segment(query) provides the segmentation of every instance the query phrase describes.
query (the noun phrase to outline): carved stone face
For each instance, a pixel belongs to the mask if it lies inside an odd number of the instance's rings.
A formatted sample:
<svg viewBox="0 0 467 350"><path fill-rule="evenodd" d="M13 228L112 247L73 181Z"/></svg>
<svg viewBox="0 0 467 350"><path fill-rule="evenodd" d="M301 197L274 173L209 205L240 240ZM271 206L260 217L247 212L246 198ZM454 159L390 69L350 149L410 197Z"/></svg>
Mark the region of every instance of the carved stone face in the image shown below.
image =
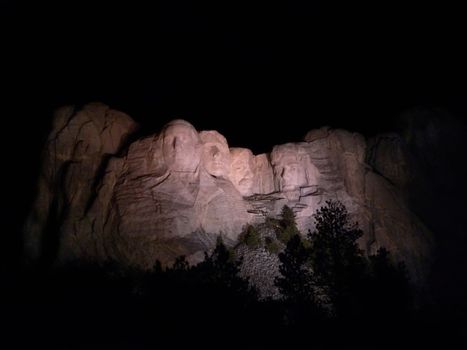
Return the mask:
<svg viewBox="0 0 467 350"><path fill-rule="evenodd" d="M232 160L231 167L231 174L230 176L233 183L239 192L244 196L248 196L254 194L255 180L255 166L254 157L252 153L249 149L243 148L232 148L230 152Z"/></svg>
<svg viewBox="0 0 467 350"><path fill-rule="evenodd" d="M218 177L227 178L229 174L231 159L227 141L222 135L215 131L201 131L200 136L203 143L203 153L202 158L204 167L209 174Z"/></svg>
<svg viewBox="0 0 467 350"><path fill-rule="evenodd" d="M181 172L194 172L197 168L200 162L201 156L201 144L199 136L195 128L189 123L183 120L175 120L165 125L163 132L163 152L165 163L170 171Z"/></svg>
<svg viewBox="0 0 467 350"><path fill-rule="evenodd" d="M283 144L285 145L275 146L271 154L271 161L273 166L275 179L280 191L291 191L307 185L307 181L305 165L301 158L302 156L298 146L295 144Z"/></svg>

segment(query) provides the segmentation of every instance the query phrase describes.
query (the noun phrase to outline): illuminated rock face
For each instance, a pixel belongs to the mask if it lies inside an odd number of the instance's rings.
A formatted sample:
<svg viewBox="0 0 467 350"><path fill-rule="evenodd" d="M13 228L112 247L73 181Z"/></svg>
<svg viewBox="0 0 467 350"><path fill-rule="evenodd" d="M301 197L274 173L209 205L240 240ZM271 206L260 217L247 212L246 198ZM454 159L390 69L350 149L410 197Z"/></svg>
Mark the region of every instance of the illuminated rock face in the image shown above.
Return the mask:
<svg viewBox="0 0 467 350"><path fill-rule="evenodd" d="M230 176L231 181L242 196L249 196L260 192L256 174L256 165L255 158L251 150L244 148L231 148L230 152L232 161L231 165Z"/></svg>
<svg viewBox="0 0 467 350"><path fill-rule="evenodd" d="M201 160L202 146L200 138L197 132L193 126L184 120L174 120L166 125L163 130L161 136L163 160L168 169L173 173L194 173L198 167Z"/></svg>
<svg viewBox="0 0 467 350"><path fill-rule="evenodd" d="M366 163L366 141L360 134L326 128L310 131L303 141L275 146L270 154L255 155L246 148L229 148L226 139L216 131L197 131L188 121L176 120L168 123L160 133L134 141L122 150L126 136L135 130L135 123L127 116L102 105L92 104L77 112L67 107L58 113L44 155L44 171L39 183L38 199L26 225L27 241L31 258L38 258L42 253L52 221L57 240L56 258L61 262L72 259L115 260L128 264L150 268L156 260L169 265L178 255L186 255L192 264L202 260L204 252L212 248L219 233L227 243L233 245L245 224L262 222L268 216L277 217L285 204L296 212L298 228L304 233L314 229L313 213L331 199L340 200L366 233L359 244L368 253L374 253L381 245L391 250L397 258L405 260L410 270L417 274L430 254L430 234L406 206L399 188L375 172Z"/></svg>
<svg viewBox="0 0 467 350"><path fill-rule="evenodd" d="M203 143L203 166L209 174L215 177L228 178L229 176L231 165L231 157L227 141L224 136L223 136L216 131L203 131L199 134Z"/></svg>

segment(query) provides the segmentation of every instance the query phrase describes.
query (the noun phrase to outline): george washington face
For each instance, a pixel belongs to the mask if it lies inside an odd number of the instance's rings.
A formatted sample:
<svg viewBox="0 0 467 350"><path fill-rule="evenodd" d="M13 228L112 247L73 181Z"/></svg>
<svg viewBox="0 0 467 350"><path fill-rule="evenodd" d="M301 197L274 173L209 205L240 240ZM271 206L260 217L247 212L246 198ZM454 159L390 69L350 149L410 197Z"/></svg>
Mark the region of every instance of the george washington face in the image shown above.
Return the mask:
<svg viewBox="0 0 467 350"><path fill-rule="evenodd" d="M163 131L163 151L164 159L169 170L177 172L194 172L197 168L200 162L201 156L201 144L199 136L195 128L189 123L183 120L174 120L166 125Z"/></svg>

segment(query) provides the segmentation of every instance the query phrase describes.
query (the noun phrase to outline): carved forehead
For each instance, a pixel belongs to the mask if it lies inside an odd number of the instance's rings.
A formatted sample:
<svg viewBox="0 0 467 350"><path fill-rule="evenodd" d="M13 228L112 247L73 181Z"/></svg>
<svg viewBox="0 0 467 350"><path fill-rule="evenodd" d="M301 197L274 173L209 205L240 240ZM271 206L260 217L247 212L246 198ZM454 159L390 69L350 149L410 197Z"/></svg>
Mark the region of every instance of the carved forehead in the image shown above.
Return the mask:
<svg viewBox="0 0 467 350"><path fill-rule="evenodd" d="M231 148L230 151L233 161L240 160L246 160L253 159L253 154L250 149L244 148L239 148L235 147L237 148Z"/></svg>
<svg viewBox="0 0 467 350"><path fill-rule="evenodd" d="M290 162L299 162L301 159L301 157L304 153L303 148L298 145L294 143L289 143L287 144L279 145L274 147L271 153L271 162L273 165L289 163Z"/></svg>
<svg viewBox="0 0 467 350"><path fill-rule="evenodd" d="M198 132L196 130L192 124L186 121L181 119L177 119L170 122L165 125L162 132L164 136L174 135L181 134L190 134L196 141L200 140Z"/></svg>
<svg viewBox="0 0 467 350"><path fill-rule="evenodd" d="M219 144L223 146L228 148L228 144L226 138L222 135L216 131L212 130L213 131L201 131L199 135L201 140L204 144L212 143Z"/></svg>

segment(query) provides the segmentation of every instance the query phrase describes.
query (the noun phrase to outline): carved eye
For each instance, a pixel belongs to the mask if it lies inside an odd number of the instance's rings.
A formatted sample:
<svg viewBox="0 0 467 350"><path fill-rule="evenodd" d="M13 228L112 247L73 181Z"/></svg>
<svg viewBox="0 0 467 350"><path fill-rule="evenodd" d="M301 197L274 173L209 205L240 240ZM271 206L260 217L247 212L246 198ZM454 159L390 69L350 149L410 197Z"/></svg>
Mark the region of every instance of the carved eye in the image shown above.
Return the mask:
<svg viewBox="0 0 467 350"><path fill-rule="evenodd" d="M219 153L219 149L217 147L213 146L212 148L211 146L211 153L213 157L216 157Z"/></svg>

